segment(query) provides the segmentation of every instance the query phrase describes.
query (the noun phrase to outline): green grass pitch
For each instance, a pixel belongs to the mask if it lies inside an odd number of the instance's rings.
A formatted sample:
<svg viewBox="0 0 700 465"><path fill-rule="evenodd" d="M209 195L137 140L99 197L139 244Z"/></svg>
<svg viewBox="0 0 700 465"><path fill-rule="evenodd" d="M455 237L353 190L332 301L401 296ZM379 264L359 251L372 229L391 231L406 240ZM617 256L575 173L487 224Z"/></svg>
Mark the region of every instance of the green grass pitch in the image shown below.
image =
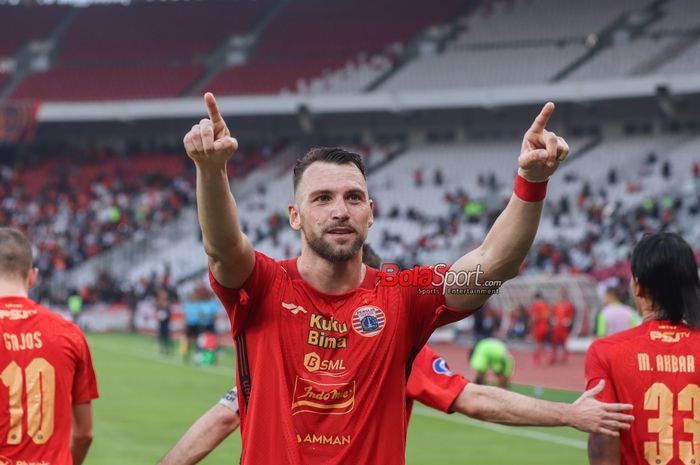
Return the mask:
<svg viewBox="0 0 700 465"><path fill-rule="evenodd" d="M88 338L92 351L101 397L93 404L95 438L86 462L89 465L154 464L169 450L192 423L216 401L234 382L234 353L230 350L224 351L218 367L204 368L184 364L178 356L168 358L158 355L154 339L141 336L118 334L90 334ZM407 465L505 464L576 465L586 463L585 434L566 428L518 428L487 424L458 415L447 415L416 404L411 422L408 440ZM201 463L211 465L230 465L238 463L240 454L240 436L236 432ZM576 393L544 390L542 397L570 402L577 397ZM517 387L521 392L533 394L529 387Z"/></svg>

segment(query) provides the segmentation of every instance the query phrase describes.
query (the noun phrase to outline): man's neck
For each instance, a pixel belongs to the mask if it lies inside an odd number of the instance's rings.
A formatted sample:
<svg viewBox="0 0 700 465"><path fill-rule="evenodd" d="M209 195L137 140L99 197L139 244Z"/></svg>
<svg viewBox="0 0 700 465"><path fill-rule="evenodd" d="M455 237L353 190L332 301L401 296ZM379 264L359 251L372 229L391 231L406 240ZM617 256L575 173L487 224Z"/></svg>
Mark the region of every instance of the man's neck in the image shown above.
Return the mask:
<svg viewBox="0 0 700 465"><path fill-rule="evenodd" d="M310 250L303 251L297 262L297 266L299 273L304 280L316 289L327 294L340 294L354 290L360 286L364 278L366 272L366 268L362 262L361 252L346 262L335 263L327 261Z"/></svg>
<svg viewBox="0 0 700 465"><path fill-rule="evenodd" d="M4 282L0 282L0 298L7 297L21 297L28 298L28 290L23 286L16 283Z"/></svg>
<svg viewBox="0 0 700 465"><path fill-rule="evenodd" d="M641 318L643 322L647 322L662 319L661 313L653 309L651 302L644 301L637 304L640 306L639 311Z"/></svg>

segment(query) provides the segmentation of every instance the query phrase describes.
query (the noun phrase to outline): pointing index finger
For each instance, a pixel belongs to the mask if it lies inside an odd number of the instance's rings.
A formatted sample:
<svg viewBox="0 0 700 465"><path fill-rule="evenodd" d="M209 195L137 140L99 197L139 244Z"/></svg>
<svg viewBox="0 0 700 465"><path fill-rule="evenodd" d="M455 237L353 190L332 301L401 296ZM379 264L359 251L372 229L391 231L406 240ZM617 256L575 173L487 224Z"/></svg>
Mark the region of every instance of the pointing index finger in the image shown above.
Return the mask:
<svg viewBox="0 0 700 465"><path fill-rule="evenodd" d="M539 133L543 132L554 110L555 106L553 102L547 102L544 106L539 114L534 121L530 129L531 132Z"/></svg>
<svg viewBox="0 0 700 465"><path fill-rule="evenodd" d="M209 117L211 121L215 126L224 122L219 110L216 100L214 96L210 91L204 94L204 99L206 104Z"/></svg>

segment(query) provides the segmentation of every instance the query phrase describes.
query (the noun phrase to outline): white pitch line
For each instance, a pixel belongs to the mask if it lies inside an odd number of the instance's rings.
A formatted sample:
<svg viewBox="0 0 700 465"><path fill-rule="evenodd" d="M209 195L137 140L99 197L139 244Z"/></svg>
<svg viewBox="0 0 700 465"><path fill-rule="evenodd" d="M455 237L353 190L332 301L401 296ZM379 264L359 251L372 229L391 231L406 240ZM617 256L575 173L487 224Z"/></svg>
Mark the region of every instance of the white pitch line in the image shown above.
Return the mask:
<svg viewBox="0 0 700 465"><path fill-rule="evenodd" d="M414 414L454 423L472 426L514 436L520 436L545 442L558 444L579 449L586 449L587 445L586 441L579 440L519 427L508 426L494 423L490 423L472 419L458 414L459 416L445 414L417 404L414 408Z"/></svg>

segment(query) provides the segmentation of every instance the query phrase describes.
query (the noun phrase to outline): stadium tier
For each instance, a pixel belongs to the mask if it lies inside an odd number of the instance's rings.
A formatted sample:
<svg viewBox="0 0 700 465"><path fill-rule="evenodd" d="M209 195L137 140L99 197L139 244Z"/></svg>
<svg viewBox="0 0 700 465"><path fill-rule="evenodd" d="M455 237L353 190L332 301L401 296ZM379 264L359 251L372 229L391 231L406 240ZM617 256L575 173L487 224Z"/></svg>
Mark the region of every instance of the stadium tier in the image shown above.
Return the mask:
<svg viewBox="0 0 700 465"><path fill-rule="evenodd" d="M131 99L164 98L180 95L205 71L202 65L163 65L146 64L138 66L130 65L59 66L49 71L29 74L14 92L12 98L18 100L33 100L37 99L51 101L89 101Z"/></svg>
<svg viewBox="0 0 700 465"><path fill-rule="evenodd" d="M72 8L66 6L50 5L40 7L21 7L6 5L0 5L0 59L12 57L25 44L45 38L60 21Z"/></svg>
<svg viewBox="0 0 700 465"><path fill-rule="evenodd" d="M210 90L223 95L305 93L391 92L541 84L553 81L575 82L634 76L691 74L700 71L700 47L697 34L700 5L693 1L673 0L648 4L635 0L586 3L567 1L565 10L557 0L482 1L471 4L463 0L440 1L427 10L420 1L401 2L390 0L380 2L340 0L240 1L213 0L206 2L137 2L132 5L93 5L85 8L55 7L4 8L9 12L0 19L7 22L1 53L14 63L21 78L4 91L12 99L88 101L178 97ZM29 61L19 53L18 44L41 39L46 47L39 60ZM542 20L550 21L551 27L538 27ZM577 18L573 21L562 20L560 15ZM34 17L31 27L23 25Z"/></svg>
<svg viewBox="0 0 700 465"><path fill-rule="evenodd" d="M305 85L299 81L307 81L341 69L362 54L368 57L384 52L390 45L407 41L427 26L447 21L465 7L467 2L460 0L441 1L431 6L429 10L423 9L423 2L416 0L398 2L389 0L379 2L367 0L358 1L342 0L331 2L321 0L287 1L265 30L253 57L247 64L224 71L205 85L206 89L223 94L256 94L277 93L283 90L296 91ZM364 78L359 78L366 86L375 75L370 73ZM362 86L355 83L350 90L361 90Z"/></svg>

